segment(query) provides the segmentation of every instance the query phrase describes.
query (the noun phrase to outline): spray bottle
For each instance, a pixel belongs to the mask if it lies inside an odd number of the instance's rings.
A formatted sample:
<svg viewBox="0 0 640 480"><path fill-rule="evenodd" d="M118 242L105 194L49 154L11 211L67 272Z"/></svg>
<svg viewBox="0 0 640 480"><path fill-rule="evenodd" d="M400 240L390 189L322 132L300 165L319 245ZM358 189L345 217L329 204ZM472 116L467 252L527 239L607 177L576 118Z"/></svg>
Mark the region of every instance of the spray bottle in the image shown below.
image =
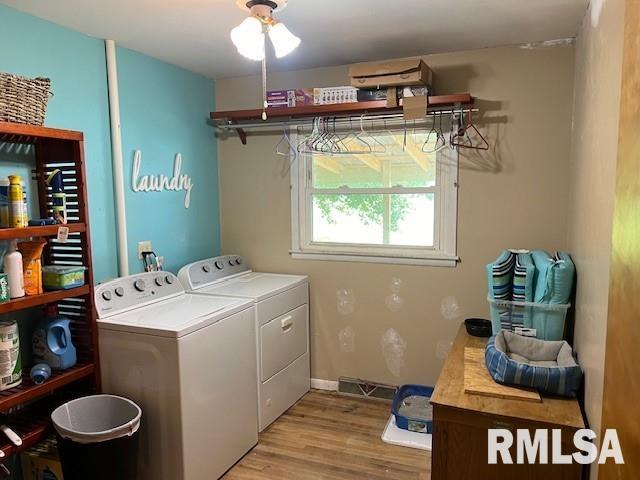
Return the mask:
<svg viewBox="0 0 640 480"><path fill-rule="evenodd" d="M26 226L24 223L24 202L23 193L21 185L21 177L17 175L10 175L9 178L10 183L8 191L9 209L9 226L12 228L18 228Z"/></svg>
<svg viewBox="0 0 640 480"><path fill-rule="evenodd" d="M67 222L66 193L64 193L63 176L61 169L55 169L48 177L46 180L46 184L52 189L52 204L53 216L57 223L66 224Z"/></svg>

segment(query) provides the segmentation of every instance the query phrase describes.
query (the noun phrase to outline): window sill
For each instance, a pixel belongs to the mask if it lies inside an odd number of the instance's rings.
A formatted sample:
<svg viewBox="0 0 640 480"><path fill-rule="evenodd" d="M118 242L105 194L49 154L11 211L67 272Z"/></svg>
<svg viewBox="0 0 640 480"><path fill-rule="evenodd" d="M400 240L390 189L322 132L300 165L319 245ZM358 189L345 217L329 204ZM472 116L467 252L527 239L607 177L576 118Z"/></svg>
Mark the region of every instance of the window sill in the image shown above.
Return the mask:
<svg viewBox="0 0 640 480"><path fill-rule="evenodd" d="M366 263L374 263L404 265L430 266L439 267L447 267L452 268L456 267L459 261L458 257L435 256L431 257L417 258L394 256L366 255L331 253L290 251L292 259L307 260L330 261L336 261Z"/></svg>

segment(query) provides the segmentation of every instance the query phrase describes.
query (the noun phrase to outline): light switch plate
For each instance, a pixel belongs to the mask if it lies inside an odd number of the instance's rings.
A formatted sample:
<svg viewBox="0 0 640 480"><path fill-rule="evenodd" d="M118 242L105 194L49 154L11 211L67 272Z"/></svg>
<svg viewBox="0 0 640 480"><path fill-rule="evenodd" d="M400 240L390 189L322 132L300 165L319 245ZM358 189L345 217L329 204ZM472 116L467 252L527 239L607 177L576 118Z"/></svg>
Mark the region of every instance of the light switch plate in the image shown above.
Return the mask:
<svg viewBox="0 0 640 480"><path fill-rule="evenodd" d="M151 251L152 251L152 245L151 241L142 241L138 242L138 256L139 260L142 260L142 252Z"/></svg>

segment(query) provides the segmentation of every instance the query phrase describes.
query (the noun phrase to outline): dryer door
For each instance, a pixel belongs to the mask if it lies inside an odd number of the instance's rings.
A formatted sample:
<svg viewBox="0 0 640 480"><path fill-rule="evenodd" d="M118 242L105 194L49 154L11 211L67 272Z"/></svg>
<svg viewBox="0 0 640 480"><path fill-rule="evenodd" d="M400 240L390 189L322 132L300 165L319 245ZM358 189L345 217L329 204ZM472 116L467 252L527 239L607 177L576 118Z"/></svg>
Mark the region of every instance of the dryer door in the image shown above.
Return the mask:
<svg viewBox="0 0 640 480"><path fill-rule="evenodd" d="M263 383L308 351L308 326L309 322L308 305L305 304L271 321L260 328L261 380Z"/></svg>

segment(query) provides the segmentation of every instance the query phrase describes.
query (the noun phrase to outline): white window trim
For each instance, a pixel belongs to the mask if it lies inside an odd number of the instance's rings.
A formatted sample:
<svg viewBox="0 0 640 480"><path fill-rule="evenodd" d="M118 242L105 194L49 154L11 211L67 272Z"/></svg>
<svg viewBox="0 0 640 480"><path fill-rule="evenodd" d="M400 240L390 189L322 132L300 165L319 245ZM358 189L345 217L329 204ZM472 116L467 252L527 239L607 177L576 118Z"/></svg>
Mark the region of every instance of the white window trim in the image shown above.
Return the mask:
<svg viewBox="0 0 640 480"><path fill-rule="evenodd" d="M435 187L404 189L400 188L392 189L392 193L420 193L437 192L436 197L434 235L436 245L432 248L401 246L311 243L311 223L305 216L311 207L307 187L309 181L307 164L313 159L310 154L299 154L291 166L290 173L292 246L290 253L294 259L418 265L448 267L455 267L459 261L457 254L457 214L458 192L458 152L447 147L439 150L436 177L442 181ZM358 193L358 189L337 189L325 191L329 193ZM298 141L295 127L291 127L291 143L297 145ZM368 194L375 189L365 189Z"/></svg>

